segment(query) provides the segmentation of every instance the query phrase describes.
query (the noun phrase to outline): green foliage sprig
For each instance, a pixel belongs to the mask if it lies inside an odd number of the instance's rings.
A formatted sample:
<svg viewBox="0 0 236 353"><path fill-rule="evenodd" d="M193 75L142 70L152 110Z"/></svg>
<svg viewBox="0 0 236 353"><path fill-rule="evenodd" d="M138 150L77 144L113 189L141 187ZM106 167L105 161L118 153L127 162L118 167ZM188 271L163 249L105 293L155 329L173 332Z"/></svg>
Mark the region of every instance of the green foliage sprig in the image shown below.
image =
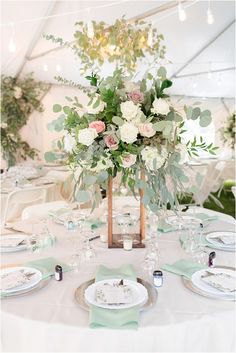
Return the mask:
<svg viewBox="0 0 236 353"><path fill-rule="evenodd" d="M27 159L26 157L34 158L37 153L36 149L30 147L28 143L21 138L20 133L21 128L26 124L31 113L35 110L41 112L43 111L43 107L40 101L41 94L49 88L49 86L34 80L32 74L28 74L24 79L18 79L8 76L2 76L1 85L1 150L3 158L8 161L8 166L14 164L17 158Z"/></svg>
<svg viewBox="0 0 236 353"><path fill-rule="evenodd" d="M235 113L229 115L226 122L225 126L219 129L220 135L221 133L221 138L224 144L229 146L232 149L234 149L235 141Z"/></svg>
<svg viewBox="0 0 236 353"><path fill-rule="evenodd" d="M165 46L161 44L163 39L163 34L158 34L156 29L143 21L130 22L123 18L117 20L113 25L109 25L104 22L99 22L93 21L89 23L81 22L76 23L76 29L73 42L66 42L61 38L56 37L52 35L45 35L46 39L62 46L69 47L73 50L76 56L80 59L81 65L81 72L84 73L89 70L98 69L107 61L111 63L115 63L124 69L131 73L135 72L137 66L137 62L147 56L157 59L164 58L165 52Z"/></svg>

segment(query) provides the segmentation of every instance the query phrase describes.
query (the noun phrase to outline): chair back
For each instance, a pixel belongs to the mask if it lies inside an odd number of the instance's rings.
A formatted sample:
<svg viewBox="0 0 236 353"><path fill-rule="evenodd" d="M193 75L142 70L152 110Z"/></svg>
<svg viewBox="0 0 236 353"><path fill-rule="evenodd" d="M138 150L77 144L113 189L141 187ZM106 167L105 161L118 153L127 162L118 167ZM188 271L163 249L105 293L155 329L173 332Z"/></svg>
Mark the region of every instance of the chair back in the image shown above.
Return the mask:
<svg viewBox="0 0 236 353"><path fill-rule="evenodd" d="M37 204L30 206L26 207L23 211L21 217L22 220L26 220L30 218L33 218L46 217L49 215L50 211L55 212L63 208L69 208L69 206L67 202L63 201L54 201L52 202L48 202L41 204Z"/></svg>
<svg viewBox="0 0 236 353"><path fill-rule="evenodd" d="M9 222L20 218L21 215L23 210L27 207L35 204L44 203L46 199L47 191L45 188L38 187L34 187L36 188L32 188L19 190L14 191L9 194L6 202L6 206L4 211L4 215L1 223L4 226Z"/></svg>

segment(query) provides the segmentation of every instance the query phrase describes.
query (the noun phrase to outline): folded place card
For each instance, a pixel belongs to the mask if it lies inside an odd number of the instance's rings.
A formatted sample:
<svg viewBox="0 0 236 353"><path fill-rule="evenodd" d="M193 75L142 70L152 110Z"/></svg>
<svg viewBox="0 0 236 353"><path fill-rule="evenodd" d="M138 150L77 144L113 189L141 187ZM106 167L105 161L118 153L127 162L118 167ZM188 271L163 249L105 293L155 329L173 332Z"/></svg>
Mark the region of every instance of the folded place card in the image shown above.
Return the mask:
<svg viewBox="0 0 236 353"><path fill-rule="evenodd" d="M0 290L3 291L9 290L10 289L15 288L24 284L30 281L30 277L32 276L29 276L21 270L17 270L19 271L10 272L2 275L1 278Z"/></svg>
<svg viewBox="0 0 236 353"><path fill-rule="evenodd" d="M132 302L133 298L132 291L130 287L126 285L117 285L106 283L102 285L97 287L96 292L96 299L98 303L115 305L118 304L128 304Z"/></svg>
<svg viewBox="0 0 236 353"><path fill-rule="evenodd" d="M208 271L208 275L203 275L201 278L204 282L213 287L219 290L227 293L228 292L232 292L236 290L236 288L235 277L225 273L212 273L211 275L210 271Z"/></svg>

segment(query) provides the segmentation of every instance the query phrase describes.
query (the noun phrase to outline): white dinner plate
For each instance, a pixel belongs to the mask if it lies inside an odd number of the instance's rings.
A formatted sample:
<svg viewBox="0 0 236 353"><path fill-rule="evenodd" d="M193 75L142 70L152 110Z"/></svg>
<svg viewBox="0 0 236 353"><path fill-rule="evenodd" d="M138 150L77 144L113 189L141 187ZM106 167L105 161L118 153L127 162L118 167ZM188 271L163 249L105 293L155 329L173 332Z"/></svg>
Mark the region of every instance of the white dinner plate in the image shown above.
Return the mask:
<svg viewBox="0 0 236 353"><path fill-rule="evenodd" d="M232 300L235 296L235 292L231 293L222 292L222 291L208 284L202 280L201 276L206 274L207 270L203 269L194 273L191 278L192 283L198 288L203 291L212 295L217 296L221 299ZM218 267L216 268L211 268L208 270L212 273L222 273L227 274L234 277L236 281L236 272L232 270Z"/></svg>
<svg viewBox="0 0 236 353"><path fill-rule="evenodd" d="M217 232L212 232L207 234L206 237L207 242L213 247L217 249L231 251L235 251L236 247L234 242L234 245L230 244L225 244L223 243L219 240L216 238L224 236L225 237L234 237L236 241L236 234L235 232L223 231L215 231Z"/></svg>
<svg viewBox="0 0 236 353"><path fill-rule="evenodd" d="M26 283L16 286L4 291L0 290L0 294L6 295L8 294L20 292L25 290L32 289L42 280L42 275L41 271L31 267L19 266L17 267L11 267L0 270L0 279L2 282L3 277L8 275L10 273L17 271L22 271L26 274L29 274L34 273L29 279Z"/></svg>
<svg viewBox="0 0 236 353"><path fill-rule="evenodd" d="M124 279L123 281L125 285L128 285L132 292L133 298L133 299L132 303L126 304L114 305L110 305L96 302L96 290L97 286L101 286L101 285L106 283L113 284L121 281L119 280L121 279L106 279L108 280L99 281L94 283L87 288L84 295L85 299L88 303L102 308L115 310L120 309L125 309L130 308L136 306L143 305L148 299L148 293L146 288L141 284L135 281L128 280Z"/></svg>
<svg viewBox="0 0 236 353"><path fill-rule="evenodd" d="M23 233L19 234L20 233L14 233L16 234L12 234L1 236L0 239L0 252L3 253L15 252L22 251L27 249L27 245L26 243L27 239L27 235ZM15 245L15 242L19 242L23 241L24 239L24 243L19 245Z"/></svg>

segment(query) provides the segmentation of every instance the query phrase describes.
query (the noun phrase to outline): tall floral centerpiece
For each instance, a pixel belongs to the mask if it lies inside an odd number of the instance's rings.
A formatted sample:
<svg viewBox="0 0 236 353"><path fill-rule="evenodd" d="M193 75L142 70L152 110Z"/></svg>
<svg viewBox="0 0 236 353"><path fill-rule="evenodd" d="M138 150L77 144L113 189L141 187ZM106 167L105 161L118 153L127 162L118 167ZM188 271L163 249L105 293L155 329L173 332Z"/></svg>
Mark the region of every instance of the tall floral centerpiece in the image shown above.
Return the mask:
<svg viewBox="0 0 236 353"><path fill-rule="evenodd" d="M161 208L171 207L175 208L178 204L177 193L184 189L184 184L187 180L182 167L184 161L187 154L196 155L198 147L214 153L215 146L205 144L202 138L189 141L185 145L182 141L185 120L189 119L198 120L202 128L211 123L211 114L209 110L202 111L198 106L193 107L183 106L182 109L177 109L168 95L168 88L172 86L172 82L167 78L165 68L156 62L164 53L160 43L162 37L157 35L156 31L144 26L140 36L140 28L128 24L122 20L113 26L109 26L104 30L104 24L99 26L93 24L94 36L90 38L87 26L83 26L75 34L76 41L72 47L87 70L94 61L97 65L101 60L101 50L95 55L94 43L98 46L100 40L102 49L107 56L107 50L113 44L114 54L107 57L109 61L121 63L111 76L101 79L97 73L86 77L90 82L91 88L84 89L89 99L88 103L79 102L77 97L72 98L66 97L69 103L66 107L55 103L53 110L61 114L50 126L61 127L66 131L63 143L68 155L68 163L73 171L80 170L80 175L76 182L75 197L77 201L83 203L91 200L94 208L98 200L97 185L106 189L109 181L119 173L121 177L121 183L136 196L141 190L141 201L143 206L156 213ZM144 73L144 78L136 82L131 78L130 73L135 71L138 57L144 58L146 53L149 57L155 56L155 61L159 69ZM120 56L116 53L124 47L125 37L128 33L134 41L129 40L131 49L125 51ZM130 56L129 50L137 51L137 55ZM155 36L155 45L150 40L150 35ZM85 47L85 51L79 51L78 46ZM47 157L52 158L52 153L48 152ZM119 26L123 27L123 31L118 31ZM54 38L54 42L61 41Z"/></svg>
<svg viewBox="0 0 236 353"><path fill-rule="evenodd" d="M224 144L225 145L229 147L232 151L234 151L235 141L235 112L234 112L227 117L227 120L224 127L220 128L219 131L221 135L221 138Z"/></svg>

